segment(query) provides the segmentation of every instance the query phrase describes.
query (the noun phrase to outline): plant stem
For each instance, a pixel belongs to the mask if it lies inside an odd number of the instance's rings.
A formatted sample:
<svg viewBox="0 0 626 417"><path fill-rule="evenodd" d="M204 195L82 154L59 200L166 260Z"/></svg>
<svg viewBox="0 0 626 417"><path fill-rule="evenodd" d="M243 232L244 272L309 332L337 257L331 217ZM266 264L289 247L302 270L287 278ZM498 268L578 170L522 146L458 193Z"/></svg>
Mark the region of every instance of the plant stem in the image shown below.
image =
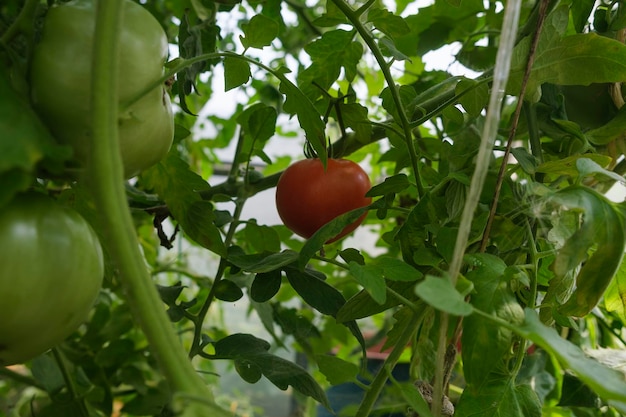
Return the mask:
<svg viewBox="0 0 626 417"><path fill-rule="evenodd" d="M55 360L65 382L66 387L71 399L77 401L80 413L82 417L89 417L90 415L83 398L81 398L77 391L74 381L69 371L67 366L67 362L63 354L57 348L53 348L52 353Z"/></svg>
<svg viewBox="0 0 626 417"><path fill-rule="evenodd" d="M141 327L173 392L175 400L184 396L204 398L211 406L198 402L185 404L184 412L179 403L173 406L186 417L225 416L230 415L214 405L212 393L193 368L166 313L156 288L145 265L126 198L117 126L118 116L118 74L120 22L123 18L123 1L119 0L97 1L97 9L92 70L92 100L93 128L89 162L87 166L86 175L100 214L101 227L105 234L105 243L113 261L119 271L127 302Z"/></svg>
<svg viewBox="0 0 626 417"><path fill-rule="evenodd" d="M481 243L480 251L484 252L487 245L491 229L496 213L505 173L513 142L515 138L525 98L526 89L531 73L540 36L547 12L548 0L542 0L539 10L537 25L529 51L524 75L522 81L516 107L514 113L505 151L499 171L495 188L494 198L490 210L490 212Z"/></svg>
<svg viewBox="0 0 626 417"><path fill-rule="evenodd" d="M379 397L389 377L389 375L397 363L404 349L413 337L420 324L419 315L415 313L411 322L413 325L406 326L396 342L395 346L386 359L383 365L376 375L360 404L354 417L367 417L371 415L371 411L376 401Z"/></svg>
<svg viewBox="0 0 626 417"><path fill-rule="evenodd" d="M33 21L35 12L40 3L40 0L26 0L16 19L13 22L0 38L0 43L6 47L11 40L21 32L26 33L32 33L33 29Z"/></svg>
<svg viewBox="0 0 626 417"><path fill-rule="evenodd" d="M390 68L370 31L364 26L360 20L360 16L366 9L362 8L357 11L353 10L351 6L343 0L332 0L333 2L347 18L367 45L374 56L382 72L388 86L398 114L399 122L403 130L403 134L409 153L412 169L415 176L418 194L419 199L423 196L425 191L421 179L418 157L413 140L413 135L411 129L411 125L409 121L396 84L391 73ZM368 6L372 2L369 2L365 5Z"/></svg>
<svg viewBox="0 0 626 417"><path fill-rule="evenodd" d="M521 0L513 0L506 3L504 13L500 43L498 48L492 86L485 124L481 137L481 141L475 163L475 170L471 180L470 187L461 217L457 239L449 269L449 278L454 286L457 282L470 233L474 215L487 174L500 119L501 104L503 99L509 74L513 48L515 41L519 20L521 5ZM436 417L440 415L442 408L445 354L447 343L446 336L449 319L447 313L442 312L440 317L439 338L437 350L437 360L433 391L432 413Z"/></svg>

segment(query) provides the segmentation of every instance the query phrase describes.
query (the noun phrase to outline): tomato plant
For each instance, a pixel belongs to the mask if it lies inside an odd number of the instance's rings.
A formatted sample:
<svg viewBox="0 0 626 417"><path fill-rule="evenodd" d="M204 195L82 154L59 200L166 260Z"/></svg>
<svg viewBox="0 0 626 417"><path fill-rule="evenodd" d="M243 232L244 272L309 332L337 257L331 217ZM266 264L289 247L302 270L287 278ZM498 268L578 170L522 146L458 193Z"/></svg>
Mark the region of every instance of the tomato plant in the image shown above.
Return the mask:
<svg viewBox="0 0 626 417"><path fill-rule="evenodd" d="M617 416L626 414L626 383L616 364L626 345L626 250L625 158L626 7L615 1L494 0L366 1L126 1L4 0L0 6L0 182L0 206L18 192L33 187L63 201L72 201L103 237L107 279L87 322L54 349L16 368L0 367L0 413L31 417L153 416L306 415L403 415L472 417ZM137 161L122 177L118 137L124 146L131 130L172 132L166 98L175 94L176 140L165 158L148 167ZM48 130L61 142L72 145L86 175L67 175L69 146L55 144ZM371 213L358 239L338 240L359 223L365 210ZM366 364L368 349L382 342L380 364ZM323 159L299 162L304 147ZM355 389L348 405L332 394ZM334 174L360 160L366 175L354 164L346 177ZM83 37L88 49L72 49ZM407 369L402 380L391 370ZM157 146L138 152L150 157ZM173 58L163 66L167 49ZM63 89L51 88L60 79Z"/></svg>
<svg viewBox="0 0 626 417"><path fill-rule="evenodd" d="M366 172L356 163L345 159L328 159L326 168L319 158L309 158L294 163L283 172L276 186L276 204L279 215L286 226L295 233L305 238L309 238L324 225L338 216L351 210L367 206L372 200L365 195L371 187L370 180ZM355 221L348 225L336 236L325 243L330 243L340 239L355 230L364 220L366 212Z"/></svg>
<svg viewBox="0 0 626 417"><path fill-rule="evenodd" d="M0 311L3 318L0 322L0 365L4 366L29 360L61 342L86 321L101 287L104 272L103 255L99 240L91 226L76 211L63 206L40 194L31 193L19 195L0 210Z"/></svg>
<svg viewBox="0 0 626 417"><path fill-rule="evenodd" d="M60 142L72 145L78 161L84 166L87 162L89 139L92 130L91 91L91 58L94 39L96 2L88 0L76 0L50 7L44 21L41 37L34 48L30 72L32 100L36 108L55 136ZM170 148L173 138L174 127L170 100L164 84L152 85L163 77L165 61L168 55L167 37L159 22L144 8L131 1L125 1L120 38L120 60L117 70L121 76L118 91L120 113L118 118L120 150L126 176L130 177L161 160Z"/></svg>

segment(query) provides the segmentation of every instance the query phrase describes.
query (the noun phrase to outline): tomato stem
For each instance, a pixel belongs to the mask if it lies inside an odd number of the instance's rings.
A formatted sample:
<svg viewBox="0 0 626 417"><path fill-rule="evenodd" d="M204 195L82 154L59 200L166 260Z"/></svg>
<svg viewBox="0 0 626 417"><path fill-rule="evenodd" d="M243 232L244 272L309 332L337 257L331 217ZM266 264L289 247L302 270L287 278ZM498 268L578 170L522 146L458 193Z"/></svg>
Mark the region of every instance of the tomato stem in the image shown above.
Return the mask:
<svg viewBox="0 0 626 417"><path fill-rule="evenodd" d="M198 402L184 405L185 409L179 409L184 417L226 416L230 414L214 406L212 393L193 368L166 313L156 288L145 265L126 199L117 125L118 115L118 92L119 29L123 16L123 0L97 1L96 24L92 70L92 92L93 134L86 174L101 216L101 226L105 233L105 243L113 261L119 270L127 301L139 323L173 392L174 398L187 397L203 397L211 406Z"/></svg>
<svg viewBox="0 0 626 417"><path fill-rule="evenodd" d="M30 34L33 30L33 21L36 10L40 3L40 0L26 0L17 17L8 29L4 32L0 38L0 43L6 47L11 40L20 33Z"/></svg>
<svg viewBox="0 0 626 417"><path fill-rule="evenodd" d="M421 179L421 175L418 158L414 142L410 123L406 113L405 106L400 97L398 88L388 65L375 39L372 35L369 29L364 26L360 19L361 15L364 10L360 9L356 11L347 3L343 0L331 0L341 11L345 15L367 45L374 56L382 72L391 94L399 117L399 122L402 127L404 138L409 151L409 155L413 172L416 179L416 183L419 199L423 196L425 191ZM365 5L369 8L370 1Z"/></svg>

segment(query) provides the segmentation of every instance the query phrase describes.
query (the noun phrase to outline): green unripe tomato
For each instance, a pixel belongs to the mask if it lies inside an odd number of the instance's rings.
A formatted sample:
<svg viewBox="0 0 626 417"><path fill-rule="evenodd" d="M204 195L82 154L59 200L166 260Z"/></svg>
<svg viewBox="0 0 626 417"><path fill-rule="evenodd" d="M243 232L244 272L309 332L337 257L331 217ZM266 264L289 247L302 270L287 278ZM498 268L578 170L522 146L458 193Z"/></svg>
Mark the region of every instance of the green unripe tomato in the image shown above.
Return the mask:
<svg viewBox="0 0 626 417"><path fill-rule="evenodd" d="M93 0L74 0L50 8L45 18L40 41L35 46L31 66L32 101L39 114L59 141L73 146L77 161L86 164L92 124L91 99L91 71L97 1ZM168 50L167 37L159 22L143 7L129 0L125 0L123 6L123 18L120 35L120 52L118 94L120 107L134 99L153 83L163 76ZM174 125L171 104L165 85L155 88L119 115L120 150L126 176L130 177L161 160L169 150L173 141Z"/></svg>
<svg viewBox="0 0 626 417"><path fill-rule="evenodd" d="M42 353L61 342L73 332L86 320L101 287L104 273L103 253L97 236L88 223L74 210L60 205L46 196L35 193L19 195L7 205L0 209L0 366L24 362Z"/></svg>

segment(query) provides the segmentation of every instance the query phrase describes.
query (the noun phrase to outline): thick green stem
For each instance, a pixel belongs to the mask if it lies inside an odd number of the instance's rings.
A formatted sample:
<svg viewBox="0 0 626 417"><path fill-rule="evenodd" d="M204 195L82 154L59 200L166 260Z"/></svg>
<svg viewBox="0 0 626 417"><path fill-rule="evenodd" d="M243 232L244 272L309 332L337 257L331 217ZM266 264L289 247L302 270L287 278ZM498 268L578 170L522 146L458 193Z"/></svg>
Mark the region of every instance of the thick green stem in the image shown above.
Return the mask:
<svg viewBox="0 0 626 417"><path fill-rule="evenodd" d="M367 390L363 399L360 404L355 417L367 417L371 415L371 411L380 395L388 379L392 369L395 367L403 351L409 342L414 336L420 323L418 319L418 312L414 316L413 324L406 327L397 341L393 349L387 358Z"/></svg>
<svg viewBox="0 0 626 417"><path fill-rule="evenodd" d="M93 128L89 162L86 174L101 216L100 221L105 234L105 243L112 260L119 271L126 298L153 351L162 370L172 389L174 398L180 401L178 410L186 417L225 416L230 415L214 405L212 394L205 383L194 370L165 311L164 307L144 262L126 199L117 125L118 115L118 87L119 30L123 15L123 0L118 0L98 1L92 73L92 98ZM190 402L183 407L180 403L185 398L203 397L208 403Z"/></svg>

